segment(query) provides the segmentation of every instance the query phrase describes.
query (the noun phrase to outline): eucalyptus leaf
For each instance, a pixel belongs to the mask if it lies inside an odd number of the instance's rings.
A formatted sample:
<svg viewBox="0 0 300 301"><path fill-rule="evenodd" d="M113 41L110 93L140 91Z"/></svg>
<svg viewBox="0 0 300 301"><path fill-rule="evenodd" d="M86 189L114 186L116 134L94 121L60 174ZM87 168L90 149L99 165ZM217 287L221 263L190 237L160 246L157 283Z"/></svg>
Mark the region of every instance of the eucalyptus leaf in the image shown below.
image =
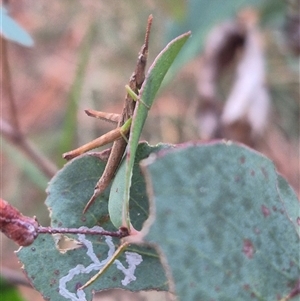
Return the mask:
<svg viewBox="0 0 300 301"><path fill-rule="evenodd" d="M148 196L146 192L146 184L141 172L139 165L140 161L163 149L173 148L173 146L166 144L159 144L156 146L151 146L147 143L143 142L138 145L133 168L132 183L130 191L130 219L133 226L136 230L141 230L143 223L149 218L149 203ZM108 208L111 221L117 229L122 226L122 211L124 199L124 181L126 174L126 160L123 160L114 179L110 192Z"/></svg>
<svg viewBox="0 0 300 301"><path fill-rule="evenodd" d="M173 281L179 300L273 300L279 300L289 294L299 279L300 268L299 239L299 223L295 224L297 215L299 221L299 202L285 180L279 177L272 162L262 155L247 148L235 144L218 142L210 144L189 145L163 154L158 153L157 158L146 159L143 164L151 197L151 214L156 213L154 223L143 230L147 242L156 244L166 261L166 268Z"/></svg>
<svg viewBox="0 0 300 301"><path fill-rule="evenodd" d="M70 300L91 301L93 292L113 288L120 288L134 291L145 290L168 290L167 280L157 252L151 246L139 246L131 245L126 250L114 263L102 277L84 290L77 289L87 281L100 270L118 247L120 243L119 239L107 236L87 235L81 234L64 236L64 240L68 243L72 242L72 247L64 247L50 235L40 235L31 246L21 248L17 253L18 258L22 262L24 271L32 284L43 296L47 300L55 301ZM51 214L51 223L52 227L90 228L99 227L95 229L115 230L108 214L108 198L110 186L95 202L86 214L82 213L96 183L104 170L105 163L95 156L83 155L68 163L56 175L51 181L47 190L48 194L46 202Z"/></svg>

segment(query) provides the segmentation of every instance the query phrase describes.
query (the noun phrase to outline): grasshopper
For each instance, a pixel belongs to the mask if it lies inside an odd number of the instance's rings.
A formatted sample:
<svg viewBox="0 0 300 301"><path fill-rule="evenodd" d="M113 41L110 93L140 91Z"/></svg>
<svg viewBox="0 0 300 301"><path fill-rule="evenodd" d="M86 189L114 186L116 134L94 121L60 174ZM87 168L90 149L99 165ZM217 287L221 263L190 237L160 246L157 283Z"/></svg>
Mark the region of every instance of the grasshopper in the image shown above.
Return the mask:
<svg viewBox="0 0 300 301"><path fill-rule="evenodd" d="M117 122L117 128L98 138L74 150L63 154L63 158L68 160L82 154L87 151L114 141L113 145L111 149L105 169L101 177L95 187L94 192L84 208L83 213L85 213L99 195L108 187L114 176L124 155L129 137L131 122L135 107L137 98L134 95L138 95L145 78L145 70L147 61L149 40L150 33L152 22L152 15L150 15L148 19L144 43L140 51L134 72L131 76L127 88L127 92L124 103L123 109L121 114L111 114L93 110L85 110L86 114L89 116L113 122Z"/></svg>
<svg viewBox="0 0 300 301"><path fill-rule="evenodd" d="M132 119L131 131L128 144L129 146L125 163L126 170L125 171L124 193L118 193L111 198L116 202L119 202L118 198L121 198L121 202L123 204L121 225L114 225L122 229L128 231L129 237L121 242L119 247L101 270L82 286L78 289L83 289L95 282L126 249L130 245L131 241L130 237L132 238L139 232L130 230L131 224L129 214L129 192L131 185L131 181L134 161L140 135L149 110L153 103L156 94L166 73L182 47L192 33L188 32L176 38L169 43L157 57L149 69L144 83L137 96L128 86L127 91L132 98L139 100ZM114 213L111 211L110 216ZM102 115L98 117L102 118ZM120 213L116 213L118 216Z"/></svg>

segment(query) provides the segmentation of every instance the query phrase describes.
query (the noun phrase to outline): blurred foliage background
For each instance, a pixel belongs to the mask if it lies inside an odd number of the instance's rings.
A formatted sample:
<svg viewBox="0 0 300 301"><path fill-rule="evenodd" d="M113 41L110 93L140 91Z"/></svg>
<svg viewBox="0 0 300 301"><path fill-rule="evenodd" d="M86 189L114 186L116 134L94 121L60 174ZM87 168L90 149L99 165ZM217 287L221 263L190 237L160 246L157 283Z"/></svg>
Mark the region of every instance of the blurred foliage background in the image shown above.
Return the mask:
<svg viewBox="0 0 300 301"><path fill-rule="evenodd" d="M299 4L299 0L243 0L221 1L188 0L100 1L86 0L82 1L64 0L41 1L25 0L2 1L10 16L30 34L34 41L34 46L29 48L11 42L7 44L12 87L17 109L17 115L22 131L26 136L44 156L54 162L58 169L63 166L62 153L91 140L111 130L113 126L102 121L91 119L84 114L85 108L117 113L121 111L125 91L124 87L133 71L139 50L143 41L148 14L153 14L154 18L150 41L149 65L166 43L181 33L192 30L192 37L181 53L167 77L147 120L142 138L153 144L160 142L177 143L201 139L197 128L196 115L199 99L197 88L203 52L210 32L223 22L233 19L247 7L252 7L259 17L258 27L263 38L266 68L266 81L271 101L271 111L266 132L263 137L264 144L257 143L255 148L263 152L274 161L299 195ZM19 148L3 135L1 139L1 197L15 206L24 214L31 216L36 215L43 226L49 224L49 213L43 202L46 197L45 191L49 178ZM13 251L17 247L5 237L1 235L1 268L20 269ZM232 83L236 66L232 64L224 71L218 91L224 101ZM9 124L12 118L8 98L4 87L1 99L1 120ZM123 294L123 299L114 299L115 293L106 300L155 300L156 296ZM39 294L28 288L20 286L24 300L38 300ZM1 73L1 87L7 74Z"/></svg>

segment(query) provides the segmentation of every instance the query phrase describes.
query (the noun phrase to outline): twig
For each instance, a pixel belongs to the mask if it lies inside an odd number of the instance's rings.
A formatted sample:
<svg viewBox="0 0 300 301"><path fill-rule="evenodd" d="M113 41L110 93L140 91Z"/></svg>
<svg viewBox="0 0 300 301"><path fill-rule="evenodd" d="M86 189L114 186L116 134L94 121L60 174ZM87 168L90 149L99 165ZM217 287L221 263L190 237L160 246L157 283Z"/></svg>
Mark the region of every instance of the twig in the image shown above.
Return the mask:
<svg viewBox="0 0 300 301"><path fill-rule="evenodd" d="M2 70L3 86L3 90L5 89L9 106L9 112L10 124L9 124L3 120L0 120L0 131L3 135L7 139L14 144L24 152L38 167L47 177L52 178L57 170L53 163L46 158L31 145L22 132L21 129L18 117L16 104L15 99L13 93L11 75L8 59L7 42L5 39L1 38L1 58ZM0 96L3 98L3 95Z"/></svg>
<svg viewBox="0 0 300 301"><path fill-rule="evenodd" d="M37 231L40 235L41 233L48 234L77 234L94 235L109 236L113 237L122 238L129 235L127 229L122 228L117 231L96 230L90 229L67 228L59 228L47 227L39 226L37 230Z"/></svg>
<svg viewBox="0 0 300 301"><path fill-rule="evenodd" d="M21 150L22 150L29 159L36 164L39 169L49 178L53 177L57 171L57 169L55 165L38 151L28 140L25 136L21 134L16 132L14 128L6 122L0 118L0 133L8 140L15 145Z"/></svg>
<svg viewBox="0 0 300 301"><path fill-rule="evenodd" d="M8 96L9 104L10 115L11 123L15 131L15 133L21 135L20 127L19 122L17 115L17 112L15 99L13 93L11 75L8 59L7 42L5 39L1 38L2 49L1 59L2 57L3 78L3 88L5 89Z"/></svg>

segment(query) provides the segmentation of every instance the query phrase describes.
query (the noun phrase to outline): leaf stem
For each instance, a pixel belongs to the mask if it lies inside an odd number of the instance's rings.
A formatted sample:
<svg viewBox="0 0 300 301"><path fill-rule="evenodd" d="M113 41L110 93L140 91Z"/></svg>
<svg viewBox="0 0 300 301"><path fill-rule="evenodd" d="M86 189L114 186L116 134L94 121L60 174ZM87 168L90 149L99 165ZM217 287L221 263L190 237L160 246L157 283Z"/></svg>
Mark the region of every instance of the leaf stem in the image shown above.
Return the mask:
<svg viewBox="0 0 300 301"><path fill-rule="evenodd" d="M90 229L70 228L59 228L47 227L39 226L37 230L39 234L43 233L44 234L75 234L96 235L109 236L113 237L122 238L126 236L128 236L128 232L126 229L122 228L117 231L96 230Z"/></svg>

